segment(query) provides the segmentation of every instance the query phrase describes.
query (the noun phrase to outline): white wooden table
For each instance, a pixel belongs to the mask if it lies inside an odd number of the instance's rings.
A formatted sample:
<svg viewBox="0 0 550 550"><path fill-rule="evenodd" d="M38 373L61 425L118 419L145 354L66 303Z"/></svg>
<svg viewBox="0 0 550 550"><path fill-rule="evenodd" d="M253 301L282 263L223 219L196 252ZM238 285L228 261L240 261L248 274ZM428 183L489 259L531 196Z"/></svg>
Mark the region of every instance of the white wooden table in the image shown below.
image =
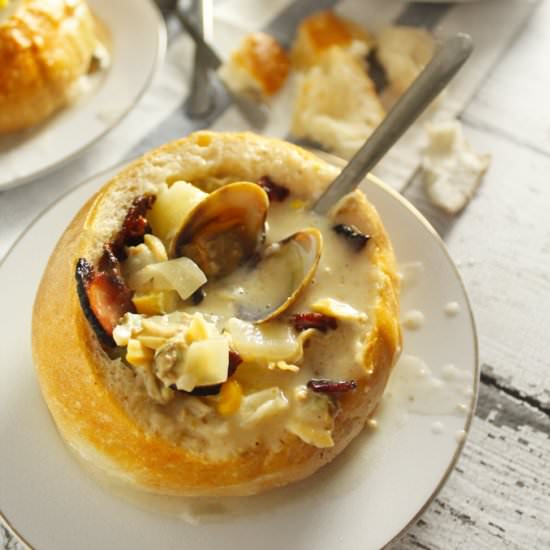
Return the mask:
<svg viewBox="0 0 550 550"><path fill-rule="evenodd" d="M490 170L475 199L458 218L450 218L432 210L419 185L412 185L405 195L423 211L444 238L461 272L472 301L478 329L481 366L481 386L476 416L460 460L444 488L423 516L393 548L426 550L520 548L536 550L550 548L550 103L547 96L550 85L550 2L546 0L540 6L466 109L463 119L467 136L477 150L490 152L493 158ZM38 200L28 202L9 228L0 223L0 256L7 250L27 222L64 191L65 184L52 188ZM10 204L19 204L22 190L13 190L0 194L0 212L8 212ZM21 548L12 535L0 524L0 550ZM77 162L86 167L86 158Z"/></svg>

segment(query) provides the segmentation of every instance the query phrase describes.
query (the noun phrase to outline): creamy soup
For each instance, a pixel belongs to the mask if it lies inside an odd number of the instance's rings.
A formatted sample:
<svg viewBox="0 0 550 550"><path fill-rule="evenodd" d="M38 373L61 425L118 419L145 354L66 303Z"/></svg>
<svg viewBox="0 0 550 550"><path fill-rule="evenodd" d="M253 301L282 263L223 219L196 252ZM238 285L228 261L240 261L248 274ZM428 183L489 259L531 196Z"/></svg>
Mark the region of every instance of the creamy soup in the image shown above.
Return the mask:
<svg viewBox="0 0 550 550"><path fill-rule="evenodd" d="M190 450L221 459L260 444L276 448L289 433L316 447L332 447L333 420L338 410L338 399L369 375L363 364L364 342L370 328L380 272L369 261L369 242L364 235L359 248L349 235L353 228L335 231L335 221L309 211L306 204L290 196L283 200L270 202L265 227L265 236L254 255L234 270L219 277L208 277L190 258L169 259L177 216L172 215L172 228L165 226L145 238L145 242L127 249L127 257L122 267L126 282L135 293L133 299L138 313L127 313L114 329L114 337L121 355L108 369L107 380L131 415L150 431L155 432ZM306 229L321 243L319 258L307 278L300 270L301 262L311 262L309 255L304 261L301 248L280 253L288 237ZM159 195L149 217L154 223L155 209L162 208L164 198ZM205 193L195 195L194 206L205 200ZM294 299L277 310L294 291ZM264 309L270 316L268 320L259 319Z"/></svg>

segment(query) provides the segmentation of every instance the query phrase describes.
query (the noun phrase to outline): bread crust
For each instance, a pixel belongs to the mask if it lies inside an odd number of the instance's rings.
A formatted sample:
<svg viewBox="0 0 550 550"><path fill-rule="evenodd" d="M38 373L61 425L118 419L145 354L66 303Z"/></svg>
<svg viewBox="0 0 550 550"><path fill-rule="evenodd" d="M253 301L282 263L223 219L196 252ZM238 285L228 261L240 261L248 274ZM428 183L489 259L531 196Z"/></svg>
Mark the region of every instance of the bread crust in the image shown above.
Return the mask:
<svg viewBox="0 0 550 550"><path fill-rule="evenodd" d="M93 18L84 0L22 0L13 13L0 24L0 134L13 132L33 126L44 120L69 101L73 85L89 68L93 53L97 43Z"/></svg>
<svg viewBox="0 0 550 550"><path fill-rule="evenodd" d="M229 85L232 86L231 70L244 71L255 84L263 96L268 97L272 96L280 90L286 81L290 68L290 60L288 54L274 38L265 33L256 32L248 35L244 38L238 50L233 53L229 62L231 68L227 67L223 72ZM246 90L239 90L238 84L235 89L246 94Z"/></svg>
<svg viewBox="0 0 550 550"><path fill-rule="evenodd" d="M365 29L352 21L342 18L330 10L325 10L313 14L302 21L297 31L296 38L292 46L291 57L293 68L303 70L319 63L325 52L334 46L345 48L350 46L353 41L363 42L366 49L370 49L374 42Z"/></svg>
<svg viewBox="0 0 550 550"><path fill-rule="evenodd" d="M338 216L371 235L371 257L383 274L364 354L364 367L368 375L358 388L341 399L341 412L336 416L333 436L335 447L322 449L309 445L289 433L278 450L259 445L227 459L214 461L180 447L157 435L145 432L129 415L106 386L101 365L108 360L82 313L76 290L74 269L77 257L98 258L99 248L116 230L118 221L106 228L106 220L113 217L106 206L125 204L127 208L133 197L141 194L156 182L177 176L192 181L229 173L251 179L262 171L277 179L281 170L289 170L285 183L296 196L316 197L337 172L335 168L307 152L290 144L246 133L239 134L199 132L155 150L130 165L108 183L82 207L62 236L49 260L37 293L33 314L32 337L33 355L43 395L62 436L78 455L96 469L133 487L156 493L176 495L244 495L253 494L307 477L342 451L360 430L378 403L400 348L401 341L398 306L399 285L391 243L373 206L361 195L359 200L342 204Z"/></svg>

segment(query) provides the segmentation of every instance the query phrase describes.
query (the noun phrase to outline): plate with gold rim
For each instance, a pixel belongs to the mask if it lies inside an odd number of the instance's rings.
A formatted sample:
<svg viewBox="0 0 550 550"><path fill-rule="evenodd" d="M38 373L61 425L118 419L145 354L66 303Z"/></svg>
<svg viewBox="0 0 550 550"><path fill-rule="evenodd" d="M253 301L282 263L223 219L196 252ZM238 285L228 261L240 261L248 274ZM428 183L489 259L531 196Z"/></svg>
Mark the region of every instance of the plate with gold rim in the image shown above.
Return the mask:
<svg viewBox="0 0 550 550"><path fill-rule="evenodd" d="M406 277L401 301L402 313L422 312L423 323L404 331L404 352L374 419L351 445L329 465L305 481L260 496L222 499L180 499L172 497L146 498L97 483L81 469L61 440L41 396L32 361L30 340L32 305L41 274L55 243L80 206L106 181L120 170L120 166L91 178L50 206L14 245L0 267L3 309L18 314L3 319L3 365L0 371L0 514L30 548L57 550L77 548L132 548L137 550L160 546L166 549L223 548L227 550L279 549L283 547L330 549L337 547L361 550L382 548L395 540L420 516L447 480L460 453L473 416L479 376L475 326L465 288L446 248L429 223L405 199L374 178L367 179L361 186L382 217Z"/></svg>
<svg viewBox="0 0 550 550"><path fill-rule="evenodd" d="M26 183L53 170L81 153L96 142L119 123L137 103L150 84L164 57L166 46L166 28L162 17L154 2L147 0L88 0L88 4L102 31L110 54L110 65L83 78L81 91L74 101L37 126L18 133L0 136L0 154L2 169L0 173L0 191Z"/></svg>

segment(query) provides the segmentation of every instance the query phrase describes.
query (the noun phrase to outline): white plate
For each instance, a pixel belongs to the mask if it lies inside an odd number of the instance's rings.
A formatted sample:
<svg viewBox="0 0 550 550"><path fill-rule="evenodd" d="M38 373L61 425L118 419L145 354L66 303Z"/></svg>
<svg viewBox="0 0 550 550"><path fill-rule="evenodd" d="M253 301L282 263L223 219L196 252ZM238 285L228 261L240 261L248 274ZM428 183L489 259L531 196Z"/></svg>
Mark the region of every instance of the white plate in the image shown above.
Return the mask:
<svg viewBox="0 0 550 550"><path fill-rule="evenodd" d="M402 310L421 309L426 319L422 329L405 333L405 353L424 358L437 378L444 378L446 364L453 363L459 370L458 385L424 377L413 381L402 364L397 366L390 389L377 415L378 428L368 428L338 459L308 480L264 496L241 499L237 518L222 514L217 521L192 525L178 518L140 509L114 496L87 476L66 450L42 400L32 364L30 339L31 311L37 284L56 240L80 206L115 170L94 177L50 207L27 231L0 266L0 288L2 292L2 367L0 371L0 512L30 546L44 550L134 548L255 550L280 548L330 550L337 548L369 550L382 547L401 533L421 513L447 479L460 451L472 417L478 381L477 350L474 324L465 290L445 247L425 220L400 196L373 179L365 183L366 193L380 211L401 262L422 261L426 272L403 292ZM444 305L451 301L457 301L461 312L452 318L444 313ZM421 403L421 415L410 411L411 396ZM217 507L234 502L217 499ZM461 402L467 404L461 411L455 407Z"/></svg>
<svg viewBox="0 0 550 550"><path fill-rule="evenodd" d="M95 142L122 120L146 90L163 58L166 47L166 31L163 19L154 3L149 0L87 0L94 14L106 28L109 36L111 49L111 66L107 69L89 77L85 91L75 103L66 107L37 127L20 134L0 137L0 153L2 169L0 173L0 191L29 181L52 170L81 152Z"/></svg>

